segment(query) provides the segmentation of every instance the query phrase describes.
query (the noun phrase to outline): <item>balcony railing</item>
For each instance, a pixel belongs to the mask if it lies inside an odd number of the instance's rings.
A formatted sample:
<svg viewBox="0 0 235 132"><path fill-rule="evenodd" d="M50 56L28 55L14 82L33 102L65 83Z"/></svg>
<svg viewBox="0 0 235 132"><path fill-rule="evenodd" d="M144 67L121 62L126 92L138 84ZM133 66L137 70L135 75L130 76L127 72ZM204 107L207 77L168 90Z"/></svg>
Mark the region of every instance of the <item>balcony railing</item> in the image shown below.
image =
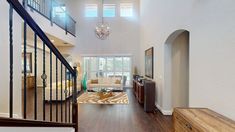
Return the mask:
<svg viewBox="0 0 235 132"><path fill-rule="evenodd" d="M65 4L60 4L62 3L57 2L54 0L27 0L27 5L32 9L36 11L51 21L52 25L54 23L60 27L65 30L66 34L69 33L74 36L76 35L76 21L66 12L66 8Z"/></svg>

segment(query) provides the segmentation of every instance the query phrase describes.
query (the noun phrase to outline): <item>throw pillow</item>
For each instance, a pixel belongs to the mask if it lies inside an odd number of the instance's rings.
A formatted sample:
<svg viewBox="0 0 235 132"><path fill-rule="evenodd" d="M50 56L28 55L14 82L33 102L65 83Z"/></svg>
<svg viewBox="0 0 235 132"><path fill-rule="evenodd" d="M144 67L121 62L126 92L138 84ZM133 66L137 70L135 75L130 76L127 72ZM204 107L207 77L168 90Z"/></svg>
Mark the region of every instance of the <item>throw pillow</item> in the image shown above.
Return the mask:
<svg viewBox="0 0 235 132"><path fill-rule="evenodd" d="M116 79L115 84L121 84L121 80L117 80Z"/></svg>
<svg viewBox="0 0 235 132"><path fill-rule="evenodd" d="M98 79L92 79L91 82L91 84L98 84Z"/></svg>

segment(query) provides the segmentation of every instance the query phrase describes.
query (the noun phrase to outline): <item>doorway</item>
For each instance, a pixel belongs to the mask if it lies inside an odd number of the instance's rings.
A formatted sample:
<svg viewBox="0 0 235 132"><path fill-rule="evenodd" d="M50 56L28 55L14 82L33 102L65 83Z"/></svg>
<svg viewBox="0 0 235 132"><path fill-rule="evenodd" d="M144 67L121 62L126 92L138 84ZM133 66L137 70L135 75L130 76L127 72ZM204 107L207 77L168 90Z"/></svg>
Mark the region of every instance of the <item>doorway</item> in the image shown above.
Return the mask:
<svg viewBox="0 0 235 132"><path fill-rule="evenodd" d="M184 30L178 30L174 32L168 37L168 38L165 44L165 87L167 90L167 96L170 108L168 109L172 110L176 107L188 107L189 105L189 35L190 35L188 31Z"/></svg>

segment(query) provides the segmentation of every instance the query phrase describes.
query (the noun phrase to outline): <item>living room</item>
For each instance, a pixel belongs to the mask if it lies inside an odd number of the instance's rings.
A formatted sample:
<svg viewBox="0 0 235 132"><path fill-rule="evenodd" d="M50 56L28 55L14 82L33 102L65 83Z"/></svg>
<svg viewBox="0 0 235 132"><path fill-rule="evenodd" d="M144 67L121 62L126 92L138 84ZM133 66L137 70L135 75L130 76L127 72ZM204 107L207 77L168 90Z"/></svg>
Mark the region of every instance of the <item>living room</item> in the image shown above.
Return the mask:
<svg viewBox="0 0 235 132"><path fill-rule="evenodd" d="M233 62L224 59L232 55L231 51L232 35L235 32L230 30L234 25L230 16L234 15L231 11L230 5L233 1L227 1L222 4L217 1L210 2L196 1L186 1L182 0L177 2L167 1L138 1L130 1L125 3L133 3L133 14L138 14L133 18L124 18L120 17L120 5L119 1L104 1L104 4L116 4L115 17L103 17L104 22L109 24L110 30L110 34L104 41L97 39L97 36L93 35L97 22L103 14L101 1L96 1L76 2L72 5L71 12L79 12L78 18L81 22L80 28L81 30L80 34L81 38L78 37L78 49L66 50L77 55L74 56L80 56L81 63L84 64L83 57L101 57L118 56L123 54L132 56L131 60L132 64L132 74L136 73L141 76L145 76L146 72L145 57L145 51L153 46L154 50L154 55L153 59L154 63L153 79L147 78L156 82L156 93L155 106L165 115L171 115L175 107L185 107L208 108L234 120L233 112L235 105L226 104L223 102L229 102L233 97L231 94L233 83L234 74L231 68ZM97 4L98 12L97 18L90 17L86 17L86 5ZM134 78L131 75L131 80Z"/></svg>

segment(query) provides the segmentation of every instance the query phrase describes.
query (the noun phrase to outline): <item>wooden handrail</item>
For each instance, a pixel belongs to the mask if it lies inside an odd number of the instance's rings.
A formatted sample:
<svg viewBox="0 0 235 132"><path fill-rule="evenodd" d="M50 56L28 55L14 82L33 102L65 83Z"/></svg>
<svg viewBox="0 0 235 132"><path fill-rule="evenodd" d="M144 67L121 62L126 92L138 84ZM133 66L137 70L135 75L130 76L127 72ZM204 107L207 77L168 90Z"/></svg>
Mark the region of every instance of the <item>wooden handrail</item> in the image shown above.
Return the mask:
<svg viewBox="0 0 235 132"><path fill-rule="evenodd" d="M20 119L6 118L0 117L0 126L3 127L71 127L75 128L76 126L76 124L74 123L62 123L48 122L42 121L30 120Z"/></svg>
<svg viewBox="0 0 235 132"><path fill-rule="evenodd" d="M14 9L31 28L40 38L47 46L55 55L63 64L70 72L73 76L77 73L73 70L73 69L61 54L58 50L53 44L42 30L29 14L20 3L18 0L7 0L9 4L11 4Z"/></svg>

